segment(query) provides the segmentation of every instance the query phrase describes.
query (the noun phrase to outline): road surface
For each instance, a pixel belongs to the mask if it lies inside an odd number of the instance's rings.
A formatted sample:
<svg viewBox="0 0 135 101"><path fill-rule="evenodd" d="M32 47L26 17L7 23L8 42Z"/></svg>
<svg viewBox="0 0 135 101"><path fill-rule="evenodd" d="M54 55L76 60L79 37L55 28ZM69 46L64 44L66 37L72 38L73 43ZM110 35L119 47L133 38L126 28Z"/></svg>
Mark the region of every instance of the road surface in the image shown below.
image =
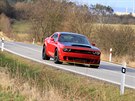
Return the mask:
<svg viewBox="0 0 135 101"><path fill-rule="evenodd" d="M46 60L42 60L41 53L42 55L42 46L35 45L31 44L29 44L18 42L7 42L6 40L4 46L5 50L9 52L31 60L35 61L52 66L55 68L57 68L72 72L86 76L101 80L116 84L120 85L121 79L121 74L122 76L121 70L122 66L120 65L115 64L107 62L101 61L101 64L99 68L98 69L90 68L82 66L77 66L65 64L58 65L60 64L53 64L55 63L51 60L47 61ZM135 89L135 69L131 68L128 67L127 69L126 76L126 80L125 85L126 87ZM0 49L1 47L1 40L0 42Z"/></svg>

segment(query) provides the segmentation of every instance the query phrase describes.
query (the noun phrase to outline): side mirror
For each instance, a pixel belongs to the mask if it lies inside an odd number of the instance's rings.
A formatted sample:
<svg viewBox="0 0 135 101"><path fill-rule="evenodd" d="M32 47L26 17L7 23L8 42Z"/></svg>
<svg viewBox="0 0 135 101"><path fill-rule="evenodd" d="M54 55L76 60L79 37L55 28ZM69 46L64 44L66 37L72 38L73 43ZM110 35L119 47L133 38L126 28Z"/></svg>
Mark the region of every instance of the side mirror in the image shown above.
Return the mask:
<svg viewBox="0 0 135 101"><path fill-rule="evenodd" d="M54 42L54 39L52 38L49 40Z"/></svg>
<svg viewBox="0 0 135 101"><path fill-rule="evenodd" d="M96 46L95 43L92 43L92 46Z"/></svg>

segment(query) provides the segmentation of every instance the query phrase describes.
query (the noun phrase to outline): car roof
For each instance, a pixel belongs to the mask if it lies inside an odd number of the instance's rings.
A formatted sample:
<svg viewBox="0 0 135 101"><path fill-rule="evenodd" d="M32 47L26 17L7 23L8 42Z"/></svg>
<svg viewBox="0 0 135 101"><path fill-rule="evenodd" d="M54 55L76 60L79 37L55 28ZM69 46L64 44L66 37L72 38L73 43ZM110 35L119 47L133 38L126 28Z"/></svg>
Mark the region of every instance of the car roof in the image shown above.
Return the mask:
<svg viewBox="0 0 135 101"><path fill-rule="evenodd" d="M68 32L58 32L56 33L63 34L72 34L76 35L85 36L83 35L78 33Z"/></svg>

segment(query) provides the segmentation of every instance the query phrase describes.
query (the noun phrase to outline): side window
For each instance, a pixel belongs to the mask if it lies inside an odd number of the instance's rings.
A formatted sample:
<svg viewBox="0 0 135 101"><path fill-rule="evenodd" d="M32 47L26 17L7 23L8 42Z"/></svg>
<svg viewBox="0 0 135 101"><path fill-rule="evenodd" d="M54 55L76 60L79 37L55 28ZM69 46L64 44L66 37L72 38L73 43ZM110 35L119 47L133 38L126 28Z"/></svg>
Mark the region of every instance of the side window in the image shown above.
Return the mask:
<svg viewBox="0 0 135 101"><path fill-rule="evenodd" d="M58 37L58 34L55 34L51 37L55 40L53 41L57 41Z"/></svg>

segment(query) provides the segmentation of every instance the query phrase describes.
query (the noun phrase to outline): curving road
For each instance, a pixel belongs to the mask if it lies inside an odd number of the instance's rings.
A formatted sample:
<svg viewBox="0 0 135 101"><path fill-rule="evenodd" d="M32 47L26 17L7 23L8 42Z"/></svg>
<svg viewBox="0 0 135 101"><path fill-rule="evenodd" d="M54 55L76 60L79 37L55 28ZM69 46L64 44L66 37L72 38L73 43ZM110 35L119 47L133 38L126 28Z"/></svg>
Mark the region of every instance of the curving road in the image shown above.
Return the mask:
<svg viewBox="0 0 135 101"><path fill-rule="evenodd" d="M6 40L4 47L5 45L5 50L12 53L20 56L26 58L45 64L61 69L72 72L86 76L101 80L116 84L120 85L121 77L121 67L123 66L115 64L102 61L100 66L99 69L90 68L82 66L78 66L63 64L62 65L56 64L51 60L50 61L46 61L42 60L41 56L42 50L42 46L35 45L31 44L27 44L19 42L7 42ZM125 84L126 87L135 89L135 69L131 68L127 68L126 76L126 80ZM0 49L1 47L1 40L0 42Z"/></svg>

